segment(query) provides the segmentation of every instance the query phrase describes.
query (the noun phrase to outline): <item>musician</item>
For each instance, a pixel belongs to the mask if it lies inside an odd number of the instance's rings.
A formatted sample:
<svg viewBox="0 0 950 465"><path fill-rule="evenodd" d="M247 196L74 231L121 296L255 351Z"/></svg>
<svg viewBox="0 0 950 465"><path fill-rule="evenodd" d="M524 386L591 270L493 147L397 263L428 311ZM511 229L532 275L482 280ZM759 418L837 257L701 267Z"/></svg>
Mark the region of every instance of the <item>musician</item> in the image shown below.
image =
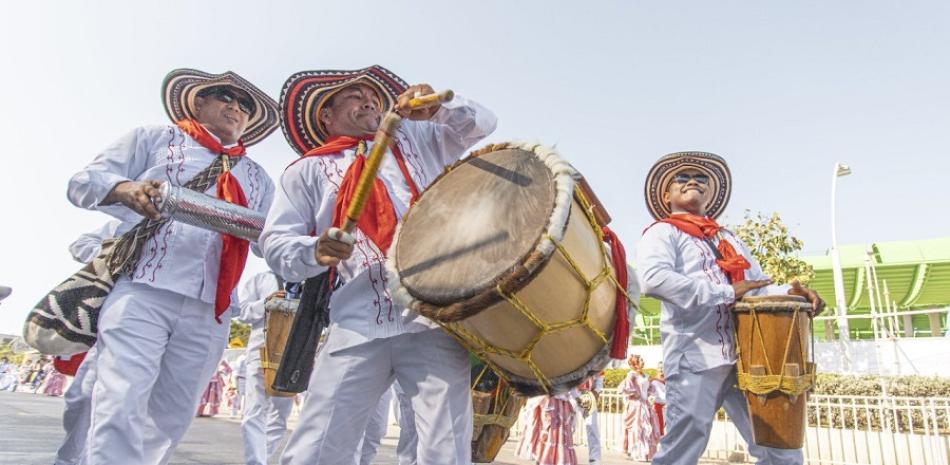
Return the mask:
<svg viewBox="0 0 950 465"><path fill-rule="evenodd" d="M599 464L602 456L598 420L598 404L601 392L603 390L604 376L603 372L600 372L595 375L588 377L577 389L581 399L586 393L590 393L593 397L588 412L583 411L585 407L579 407L580 413L577 417L585 422L588 448L588 460L591 465Z"/></svg>
<svg viewBox="0 0 950 465"><path fill-rule="evenodd" d="M268 459L277 450L287 428L287 420L293 407L293 397L266 396L260 351L265 342L264 328L266 319L265 304L267 300L286 297L285 282L270 270L254 275L242 285L239 293L240 299L240 320L252 326L245 354L245 404L241 424L244 443L245 461L246 465L266 465Z"/></svg>
<svg viewBox="0 0 950 465"><path fill-rule="evenodd" d="M307 71L289 77L281 97L283 131L294 149L305 156L285 170L261 239L266 261L278 274L295 281L313 277L333 266L344 284L331 295L330 333L318 356L309 386L309 396L282 457L282 464L327 464L351 463L369 417L381 395L396 378L411 400L419 428L418 464L468 464L471 459L472 416L467 352L429 320L396 305L388 291L385 259L396 225L418 193L477 142L494 130L496 121L490 110L461 97L439 105L408 112L407 105L412 96L434 92L427 84L410 86L383 67L374 66L356 71ZM394 146L384 157L367 206L352 235L337 230L351 196L347 193L354 187L382 114L398 104L404 120L394 137Z"/></svg>
<svg viewBox="0 0 950 465"><path fill-rule="evenodd" d="M644 293L662 300L661 333L667 393L666 431L652 464L696 464L708 441L715 413L722 405L749 446L750 453L762 464L802 464L802 451L767 448L754 445L746 400L736 386L736 358L731 306L745 295L791 294L807 297L816 313L825 305L815 292L795 283L781 286L773 285L743 243L732 233L718 225L715 220L725 209L732 186L729 169L721 156L703 152L681 152L664 156L653 166L646 180L647 206L657 222L647 228L637 248L638 270Z"/></svg>
<svg viewBox="0 0 950 465"><path fill-rule="evenodd" d="M64 394L63 426L65 431L65 436L62 444L58 450L54 465L76 465L81 463L90 425L92 391L95 381L95 345L85 355L84 359L76 371L72 382ZM117 220L111 220L96 230L81 234L69 247L70 254L80 263L88 263L100 254L103 241L113 238L124 233L128 226Z"/></svg>
<svg viewBox="0 0 950 465"><path fill-rule="evenodd" d="M213 196L265 213L272 200L273 184L262 168L246 156L244 148L260 141L277 127L276 101L233 72L216 75L180 68L164 78L162 93L166 111L175 125L137 127L104 150L95 160L70 179L67 198L78 207L102 211L135 226L117 243L113 266L122 273L102 307L99 320L92 422L87 450L87 465L166 463L191 422L201 394L221 358L228 339L230 307L237 304L233 291L245 264L248 242L174 221L149 221L160 217L155 205L161 196L158 190L161 180L176 185L193 185ZM203 177L192 181L203 170Z"/></svg>

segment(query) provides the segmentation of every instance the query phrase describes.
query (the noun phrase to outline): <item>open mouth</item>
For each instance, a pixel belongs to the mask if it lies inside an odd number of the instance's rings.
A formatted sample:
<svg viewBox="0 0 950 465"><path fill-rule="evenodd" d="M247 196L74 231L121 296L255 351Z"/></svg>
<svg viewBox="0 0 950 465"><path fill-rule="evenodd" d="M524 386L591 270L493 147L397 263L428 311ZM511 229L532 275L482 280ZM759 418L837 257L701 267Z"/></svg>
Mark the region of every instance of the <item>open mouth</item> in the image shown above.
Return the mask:
<svg viewBox="0 0 950 465"><path fill-rule="evenodd" d="M223 118L235 124L239 124L239 120L238 119L235 115L231 114L225 113Z"/></svg>

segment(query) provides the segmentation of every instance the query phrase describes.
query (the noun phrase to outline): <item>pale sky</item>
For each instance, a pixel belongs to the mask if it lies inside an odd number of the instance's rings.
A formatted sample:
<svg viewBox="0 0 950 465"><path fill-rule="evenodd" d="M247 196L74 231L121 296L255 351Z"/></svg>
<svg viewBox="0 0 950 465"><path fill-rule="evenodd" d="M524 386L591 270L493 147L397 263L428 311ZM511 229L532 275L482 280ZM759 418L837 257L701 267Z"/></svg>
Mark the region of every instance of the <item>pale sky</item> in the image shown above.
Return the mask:
<svg viewBox="0 0 950 465"><path fill-rule="evenodd" d="M0 304L0 333L19 333L26 313L47 291L79 268L66 251L70 241L108 221L106 215L73 207L65 197L67 180L109 143L137 125L167 122L159 97L160 80L174 67L192 67L212 72L235 70L277 98L288 75L303 69L356 69L378 62L412 83L428 82L438 89L450 88L491 108L499 116L499 128L487 141L528 140L553 145L586 176L614 218L614 228L632 252L642 229L650 223L642 195L644 176L655 159L673 151L702 150L720 154L729 161L736 183L724 223L739 222L744 211L779 212L811 253L830 247L830 183L835 160L850 164L855 174L841 179L839 190L839 242L856 243L933 238L950 235L950 215L945 215L950 156L950 3L943 1L500 1L228 1L146 1L54 2L6 2L1 20L0 127L6 164L0 173L0 284L13 287L13 295ZM279 131L249 151L275 178L295 156ZM248 265L245 277L266 267L256 257Z"/></svg>

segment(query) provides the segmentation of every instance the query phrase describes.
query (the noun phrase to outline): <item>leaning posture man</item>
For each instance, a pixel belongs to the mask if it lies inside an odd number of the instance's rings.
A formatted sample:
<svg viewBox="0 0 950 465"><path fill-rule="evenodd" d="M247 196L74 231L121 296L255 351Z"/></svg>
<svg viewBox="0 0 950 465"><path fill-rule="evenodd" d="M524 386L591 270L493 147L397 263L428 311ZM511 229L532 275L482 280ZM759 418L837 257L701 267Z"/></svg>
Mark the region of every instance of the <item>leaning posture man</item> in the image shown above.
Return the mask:
<svg viewBox="0 0 950 465"><path fill-rule="evenodd" d="M408 86L385 68L375 66L357 71L318 71L297 73L288 79L281 96L282 126L291 146L305 156L285 170L261 240L267 262L277 273L292 281L308 279L333 267L345 283L332 294L329 336L318 356L309 387L309 396L282 458L282 464L351 464L369 417L380 397L395 378L411 399L418 429L418 463L425 465L469 464L472 422L467 353L455 341L424 318L396 305L389 293L384 265L395 227L419 192L495 127L495 116L483 107L460 97L438 107L402 112L405 119L394 137L395 143L384 158L367 205L352 236L337 229L346 210L383 112L399 104L402 109L413 95L433 92L429 85Z"/></svg>
<svg viewBox="0 0 950 465"><path fill-rule="evenodd" d="M282 298L286 296L285 282L271 271L266 271L255 275L242 286L240 292L240 320L252 326L245 354L245 404L241 423L246 465L266 465L268 457L274 454L280 443L287 428L287 420L293 407L294 397L267 396L261 362L261 348L265 342L264 326L266 317L265 304L270 298Z"/></svg>
<svg viewBox="0 0 950 465"><path fill-rule="evenodd" d="M160 197L160 182L193 187L210 195L266 213L273 196L273 184L262 168L246 156L245 147L260 141L277 127L276 102L232 71L217 75L186 69L172 71L163 82L163 100L174 125L138 127L115 142L69 181L68 197L76 206L105 212L133 226L117 243L113 264L122 274L101 309L96 348L96 379L92 397L92 418L87 450L87 465L144 464L166 463L191 422L201 394L221 358L228 337L231 306L237 304L233 291L243 270L248 250L248 242L178 222L162 220L155 206Z"/></svg>
<svg viewBox="0 0 950 465"><path fill-rule="evenodd" d="M651 170L646 181L647 208L658 221L646 230L637 248L638 270L644 293L662 300L661 331L667 391L666 431L652 464L696 464L707 444L715 413L720 407L724 408L760 464L782 465L803 463L802 451L768 448L754 445L746 400L736 386L736 360L732 308L735 301L747 295L791 294L806 297L812 304L813 313L821 311L824 304L816 293L795 283L790 286L774 286L739 239L714 221L725 209L731 189L730 173L724 160L716 155L703 152L679 152L662 157Z"/></svg>

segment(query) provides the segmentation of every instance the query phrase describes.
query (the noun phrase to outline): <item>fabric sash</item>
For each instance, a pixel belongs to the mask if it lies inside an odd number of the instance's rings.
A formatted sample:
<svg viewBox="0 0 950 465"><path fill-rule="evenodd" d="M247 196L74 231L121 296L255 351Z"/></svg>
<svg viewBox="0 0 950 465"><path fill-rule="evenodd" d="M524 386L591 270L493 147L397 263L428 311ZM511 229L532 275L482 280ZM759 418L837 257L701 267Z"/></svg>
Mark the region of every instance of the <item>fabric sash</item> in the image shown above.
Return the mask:
<svg viewBox="0 0 950 465"><path fill-rule="evenodd" d="M307 152L303 157L316 156L324 156L338 153L357 146L356 158L347 169L339 188L334 209L333 226L338 227L342 224L366 163L365 151L366 141L373 140L371 136L354 137L346 136L335 136L327 141L325 145ZM398 220L392 201L382 179L374 178L372 190L367 200L365 209L357 222L357 226L369 239L373 241L382 253L386 254L392 242ZM411 203L415 202L419 194L418 189L408 172L404 159L398 146L394 144L391 149L411 193Z"/></svg>
<svg viewBox="0 0 950 465"><path fill-rule="evenodd" d="M215 301L215 318L220 323L220 316L229 306L231 302L231 293L240 280L246 263L249 247L249 241L222 233L222 249ZM222 157L222 160L243 156L247 153L243 142L239 141L236 146L229 148L224 148L220 142L208 132L204 126L192 119L183 119L177 123L180 129L208 150ZM230 162L226 161L223 169L216 179L216 197L221 200L244 207L248 206L247 200L239 181L230 173Z"/></svg>
<svg viewBox="0 0 950 465"><path fill-rule="evenodd" d="M691 214L674 214L658 221L672 225L690 236L705 240L709 240L718 235L722 228L716 221L710 218ZM721 270L729 277L731 282L735 283L745 280L745 270L749 269L751 265L746 258L737 252L731 243L721 236L716 247L720 256L716 261Z"/></svg>

